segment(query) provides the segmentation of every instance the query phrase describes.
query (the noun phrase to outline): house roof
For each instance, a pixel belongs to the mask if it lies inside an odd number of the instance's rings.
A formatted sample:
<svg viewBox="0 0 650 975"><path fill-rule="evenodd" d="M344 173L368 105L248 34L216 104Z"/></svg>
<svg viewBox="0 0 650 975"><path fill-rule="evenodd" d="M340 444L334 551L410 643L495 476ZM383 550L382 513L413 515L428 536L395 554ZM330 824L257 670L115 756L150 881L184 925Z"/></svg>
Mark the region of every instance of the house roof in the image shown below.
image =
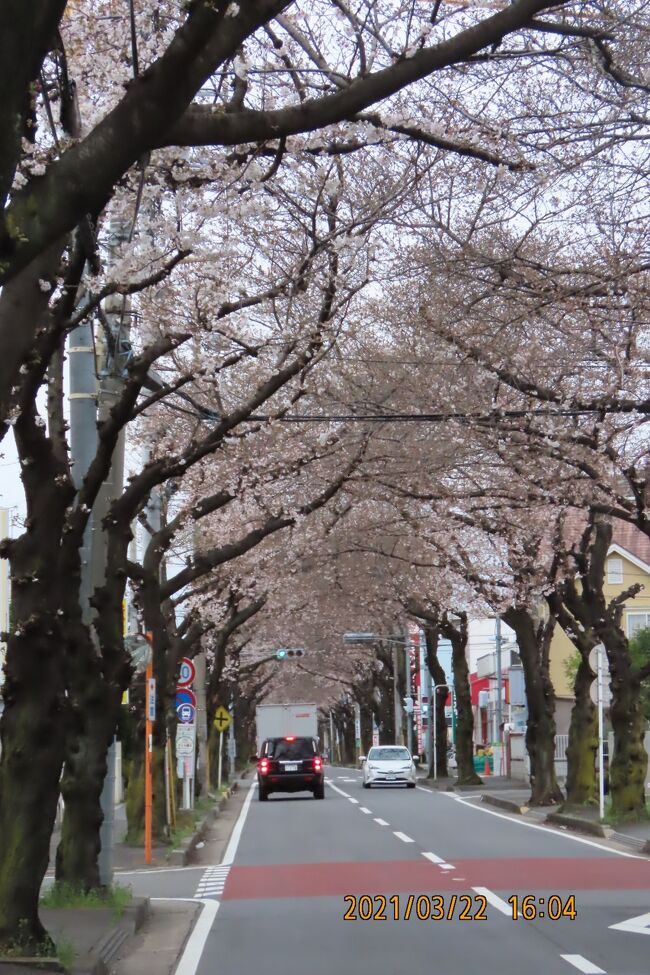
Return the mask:
<svg viewBox="0 0 650 975"><path fill-rule="evenodd" d="M613 524L612 544L616 545L630 553L638 559L650 565L650 538L635 526L628 523L616 520Z"/></svg>

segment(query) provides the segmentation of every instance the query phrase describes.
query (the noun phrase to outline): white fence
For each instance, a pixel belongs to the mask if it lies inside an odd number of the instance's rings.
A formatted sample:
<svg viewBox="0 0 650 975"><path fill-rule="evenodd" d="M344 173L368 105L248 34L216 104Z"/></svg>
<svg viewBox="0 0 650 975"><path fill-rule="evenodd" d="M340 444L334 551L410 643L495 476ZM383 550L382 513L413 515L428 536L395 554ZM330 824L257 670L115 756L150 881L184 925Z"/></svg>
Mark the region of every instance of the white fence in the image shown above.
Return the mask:
<svg viewBox="0 0 650 975"><path fill-rule="evenodd" d="M555 761L554 759L556 777L560 780L565 780L567 775L567 762L566 753L569 738L568 734L562 734L555 737Z"/></svg>
<svg viewBox="0 0 650 975"><path fill-rule="evenodd" d="M511 734L510 739L511 763L511 777L528 781L530 776L530 761L525 746L525 734ZM555 769L557 778L562 781L566 780L567 768L566 750L568 746L568 734L556 735L555 742Z"/></svg>

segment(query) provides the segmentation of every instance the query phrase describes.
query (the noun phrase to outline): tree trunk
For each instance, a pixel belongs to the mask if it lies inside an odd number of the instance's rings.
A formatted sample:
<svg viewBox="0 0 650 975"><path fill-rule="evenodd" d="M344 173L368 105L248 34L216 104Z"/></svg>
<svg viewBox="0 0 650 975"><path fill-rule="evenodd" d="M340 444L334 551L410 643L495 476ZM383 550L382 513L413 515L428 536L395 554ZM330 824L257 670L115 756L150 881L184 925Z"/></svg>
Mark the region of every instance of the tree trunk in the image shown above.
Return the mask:
<svg viewBox="0 0 650 975"><path fill-rule="evenodd" d="M610 760L609 777L612 813L617 820L634 820L646 816L645 787L648 765L648 758L644 745L646 723L643 707L640 682L634 675L627 641L619 628L610 627L604 637L610 663L612 698L610 709L610 718L614 734L614 750Z"/></svg>
<svg viewBox="0 0 650 975"><path fill-rule="evenodd" d="M450 691L446 685L447 679L444 669L440 663L438 657L439 628L430 622L423 622L423 631L425 635L427 666L434 685L438 685L438 689L432 692L436 695L435 723L436 753L435 773L443 778L448 776L448 748L447 725L445 713L445 704ZM430 728L433 721L433 701L429 701L428 723ZM430 777L434 774L433 754L432 761L428 773Z"/></svg>
<svg viewBox="0 0 650 975"><path fill-rule="evenodd" d="M469 680L469 671L466 656L466 644L467 640L447 634L452 642L452 667L454 675L454 684L457 712L456 739L457 780L459 785L474 784L482 784L482 780L475 771L473 761L473 737L474 727Z"/></svg>
<svg viewBox="0 0 650 975"><path fill-rule="evenodd" d="M567 756L566 800L569 805L584 805L597 802L596 789L595 763L598 746L598 719L597 710L590 698L590 688L593 678L593 674L587 658L581 656L574 687L575 701L571 715Z"/></svg>
<svg viewBox="0 0 650 975"><path fill-rule="evenodd" d="M108 699L96 659L86 670L86 680L83 696L73 700L73 725L69 731L61 789L65 805L61 836L56 856L56 881L86 892L100 886L98 860L100 849L100 833L103 817L100 799L107 770L107 753L116 721L115 707Z"/></svg>
<svg viewBox="0 0 650 975"><path fill-rule="evenodd" d="M528 803L533 806L553 805L562 801L563 797L555 776L555 695L549 672L549 649L555 622L552 617L548 622L537 624L526 608L510 607L503 615L503 619L515 632L523 666L528 710L526 741L531 767L531 796Z"/></svg>
<svg viewBox="0 0 650 975"><path fill-rule="evenodd" d="M129 772L126 802L127 824L127 841L132 845L139 845L144 843L144 791L145 787L144 764L144 729L142 728L141 740L142 744L141 752L134 757ZM159 748L153 750L152 765L153 788L152 799L152 840L154 844L167 842L165 781L164 760L164 751Z"/></svg>
<svg viewBox="0 0 650 975"><path fill-rule="evenodd" d="M38 916L39 892L48 865L50 840L55 820L64 752L66 705L61 646L54 623L38 600L37 585L14 586L12 611L16 626L8 641L5 684L3 688L4 710L1 721L2 756L0 762L0 950L18 942L26 949L49 940Z"/></svg>

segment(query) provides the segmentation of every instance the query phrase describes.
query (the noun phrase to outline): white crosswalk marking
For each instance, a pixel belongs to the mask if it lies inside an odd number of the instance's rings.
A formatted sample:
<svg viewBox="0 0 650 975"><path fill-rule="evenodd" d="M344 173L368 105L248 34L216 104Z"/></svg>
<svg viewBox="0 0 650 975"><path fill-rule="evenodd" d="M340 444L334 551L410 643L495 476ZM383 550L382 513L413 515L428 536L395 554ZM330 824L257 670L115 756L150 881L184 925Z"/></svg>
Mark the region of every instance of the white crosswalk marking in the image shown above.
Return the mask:
<svg viewBox="0 0 650 975"><path fill-rule="evenodd" d="M230 865L218 865L206 869L200 880L194 898L199 899L223 894L228 874L230 869Z"/></svg>

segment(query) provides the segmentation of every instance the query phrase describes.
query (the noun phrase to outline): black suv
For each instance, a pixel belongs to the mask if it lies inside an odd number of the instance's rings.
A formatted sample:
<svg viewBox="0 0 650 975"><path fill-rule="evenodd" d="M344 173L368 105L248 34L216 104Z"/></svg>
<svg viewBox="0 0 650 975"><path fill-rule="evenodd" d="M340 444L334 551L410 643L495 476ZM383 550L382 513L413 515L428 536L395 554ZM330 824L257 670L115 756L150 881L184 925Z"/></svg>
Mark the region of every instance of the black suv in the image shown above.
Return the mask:
<svg viewBox="0 0 650 975"><path fill-rule="evenodd" d="M316 799L324 799L324 764L316 742L313 738L288 736L281 738L268 738L262 743L260 755L257 762L257 773L259 789L259 801L266 801L271 792L286 792L311 791Z"/></svg>

